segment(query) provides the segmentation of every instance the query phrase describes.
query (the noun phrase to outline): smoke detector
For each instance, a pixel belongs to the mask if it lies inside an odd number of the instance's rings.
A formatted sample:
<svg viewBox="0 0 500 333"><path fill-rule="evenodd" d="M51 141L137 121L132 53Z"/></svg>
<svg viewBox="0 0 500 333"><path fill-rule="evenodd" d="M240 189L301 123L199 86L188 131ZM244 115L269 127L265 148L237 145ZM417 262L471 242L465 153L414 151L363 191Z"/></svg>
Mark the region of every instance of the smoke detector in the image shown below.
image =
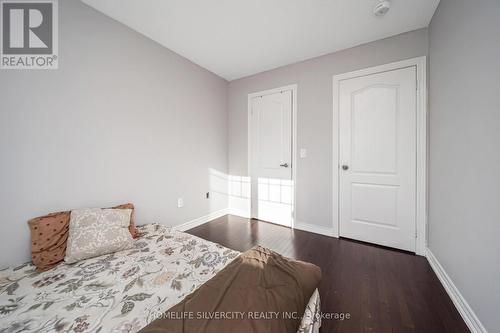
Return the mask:
<svg viewBox="0 0 500 333"><path fill-rule="evenodd" d="M386 0L381 0L383 1L378 1L375 5L373 9L373 12L375 16L384 16L389 10L391 5L390 1Z"/></svg>

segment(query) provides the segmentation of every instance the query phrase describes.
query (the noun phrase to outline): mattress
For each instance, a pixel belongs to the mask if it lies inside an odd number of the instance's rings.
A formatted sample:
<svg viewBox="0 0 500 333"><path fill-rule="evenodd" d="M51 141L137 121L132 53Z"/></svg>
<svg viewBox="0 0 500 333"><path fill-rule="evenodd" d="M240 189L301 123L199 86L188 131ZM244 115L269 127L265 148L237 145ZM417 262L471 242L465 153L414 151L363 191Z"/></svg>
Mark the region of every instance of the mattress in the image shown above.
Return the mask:
<svg viewBox="0 0 500 333"><path fill-rule="evenodd" d="M136 240L132 249L83 261L69 265L64 263L49 271L38 273L33 265L27 264L0 271L0 332L122 332L132 333L138 331L208 280L241 253L185 233L157 224L151 224L139 227L142 237ZM311 297L298 332L310 333L318 331L320 323L319 316L319 295L316 289Z"/></svg>

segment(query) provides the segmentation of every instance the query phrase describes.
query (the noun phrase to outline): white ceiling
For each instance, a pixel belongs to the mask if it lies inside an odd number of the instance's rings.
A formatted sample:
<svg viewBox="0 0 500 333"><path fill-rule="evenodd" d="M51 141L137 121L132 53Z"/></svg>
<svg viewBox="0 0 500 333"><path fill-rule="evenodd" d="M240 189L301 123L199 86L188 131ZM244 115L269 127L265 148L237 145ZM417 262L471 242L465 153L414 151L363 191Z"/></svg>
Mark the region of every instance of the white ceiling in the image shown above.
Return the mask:
<svg viewBox="0 0 500 333"><path fill-rule="evenodd" d="M384 17L376 17L371 13L376 0L81 0L89 5L163 45L188 59L228 80L232 80L368 42L428 26L439 0L392 0L391 11Z"/></svg>

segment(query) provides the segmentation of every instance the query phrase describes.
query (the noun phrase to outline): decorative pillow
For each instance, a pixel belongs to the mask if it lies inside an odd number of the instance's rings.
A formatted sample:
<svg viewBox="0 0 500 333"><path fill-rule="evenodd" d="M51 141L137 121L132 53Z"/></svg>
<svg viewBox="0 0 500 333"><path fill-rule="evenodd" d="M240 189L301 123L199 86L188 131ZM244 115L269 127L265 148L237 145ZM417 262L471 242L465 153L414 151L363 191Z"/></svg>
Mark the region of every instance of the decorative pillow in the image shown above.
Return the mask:
<svg viewBox="0 0 500 333"><path fill-rule="evenodd" d="M120 205L113 207L110 208L115 209L130 209L132 210L130 220L129 230L133 238L137 238L139 235L139 233L136 227L135 222L135 213L134 206L132 203L128 203L126 204Z"/></svg>
<svg viewBox="0 0 500 333"><path fill-rule="evenodd" d="M32 219L28 223L31 233L32 249L31 247L32 257L32 261L39 271L43 271L52 268L64 259L66 250L70 217L70 211L54 213Z"/></svg>
<svg viewBox="0 0 500 333"><path fill-rule="evenodd" d="M129 231L130 220L132 209L101 209L95 208L91 209L73 210L70 217L69 230L66 253L64 260L68 263L73 263L81 260L115 252L131 248L133 245L133 239Z"/></svg>
<svg viewBox="0 0 500 333"><path fill-rule="evenodd" d="M32 258L32 263L36 266L38 271L45 271L55 266L65 259L69 226L71 211L62 212L52 213L47 215L31 219L28 223L31 232L32 250L31 248ZM139 233L135 225L134 216L134 204L128 203L112 207L112 209L132 209L130 221L129 230L133 238L137 238Z"/></svg>

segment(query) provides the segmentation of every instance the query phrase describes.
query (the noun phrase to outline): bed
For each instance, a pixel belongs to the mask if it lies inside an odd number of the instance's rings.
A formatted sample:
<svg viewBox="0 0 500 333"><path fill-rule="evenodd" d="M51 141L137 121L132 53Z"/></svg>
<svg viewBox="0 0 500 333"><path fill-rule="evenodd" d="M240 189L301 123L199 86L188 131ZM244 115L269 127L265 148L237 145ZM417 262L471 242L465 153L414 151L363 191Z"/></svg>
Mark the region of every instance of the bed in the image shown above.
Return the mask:
<svg viewBox="0 0 500 333"><path fill-rule="evenodd" d="M46 272L37 273L34 266L28 264L0 271L0 332L128 332L137 332L161 314L179 302L212 277L241 253L222 246L159 224L151 224L139 227L142 236L136 240L132 249L82 261L72 265L62 264ZM311 297L304 313L298 332L303 333L318 332L321 324L319 312L320 308L319 294L316 289Z"/></svg>

